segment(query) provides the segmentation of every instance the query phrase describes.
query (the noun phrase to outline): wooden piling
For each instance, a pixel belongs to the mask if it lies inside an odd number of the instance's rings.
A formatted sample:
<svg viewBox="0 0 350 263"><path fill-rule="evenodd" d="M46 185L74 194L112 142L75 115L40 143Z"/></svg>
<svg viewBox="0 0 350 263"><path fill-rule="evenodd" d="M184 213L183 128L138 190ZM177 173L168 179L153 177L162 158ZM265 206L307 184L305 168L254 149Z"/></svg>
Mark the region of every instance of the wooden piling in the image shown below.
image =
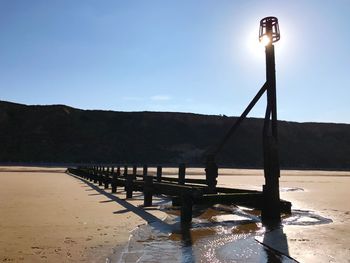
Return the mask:
<svg viewBox="0 0 350 263"><path fill-rule="evenodd" d="M147 165L143 165L143 180L145 181L147 176L148 170L148 166Z"/></svg>
<svg viewBox="0 0 350 263"><path fill-rule="evenodd" d="M94 166L93 171L94 176L93 177L93 182L96 183L97 183L98 174L97 170L97 166Z"/></svg>
<svg viewBox="0 0 350 263"><path fill-rule="evenodd" d="M126 177L126 198L132 198L133 196L133 185L134 175L132 174L127 174Z"/></svg>
<svg viewBox="0 0 350 263"><path fill-rule="evenodd" d="M162 178L161 179L162 175L162 166L157 166L157 182L161 182Z"/></svg>
<svg viewBox="0 0 350 263"><path fill-rule="evenodd" d="M133 170L132 174L133 176L133 180L137 180L137 166L135 165L133 165Z"/></svg>
<svg viewBox="0 0 350 263"><path fill-rule="evenodd" d="M192 212L193 200L192 195L190 192L186 192L181 195L182 202L181 207L181 219L180 219L182 224L187 224L191 222L192 220Z"/></svg>
<svg viewBox="0 0 350 263"><path fill-rule="evenodd" d="M81 169L82 173L81 177L85 179L87 179L87 174L85 170L84 172L84 167L79 168Z"/></svg>
<svg viewBox="0 0 350 263"><path fill-rule="evenodd" d="M143 191L144 195L144 207L152 206L153 188L153 177L151 176L146 176L145 178L145 182Z"/></svg>
<svg viewBox="0 0 350 263"><path fill-rule="evenodd" d="M104 189L108 189L109 185L110 176L109 167L107 167L106 170L106 172L104 176Z"/></svg>
<svg viewBox="0 0 350 263"><path fill-rule="evenodd" d="M184 185L185 183L185 179L186 167L187 166L183 163L179 165L178 181L178 182L180 185Z"/></svg>
<svg viewBox="0 0 350 263"><path fill-rule="evenodd" d="M124 167L123 176L125 180L126 183L128 172L128 167L126 164ZM124 191L128 190L127 189L127 186L125 182L124 187Z"/></svg>
<svg viewBox="0 0 350 263"><path fill-rule="evenodd" d="M93 182L93 176L94 178L93 172L93 168L91 165L89 168L89 174L90 180L88 181Z"/></svg>
<svg viewBox="0 0 350 263"><path fill-rule="evenodd" d="M133 165L133 168L132 173L134 177L134 180L136 180L137 170L137 165Z"/></svg>
<svg viewBox="0 0 350 263"><path fill-rule="evenodd" d="M93 180L92 179L91 171L90 167L85 167L84 169L86 170L88 182L89 181Z"/></svg>
<svg viewBox="0 0 350 263"><path fill-rule="evenodd" d="M116 183L117 181L117 186L120 186L119 182L119 178L121 175L121 169L119 165L117 167L116 177L117 177Z"/></svg>
<svg viewBox="0 0 350 263"><path fill-rule="evenodd" d="M218 167L213 156L209 156L206 163L205 174L206 172L206 182L208 186L208 192L211 193L215 193L217 192L216 187L217 183L218 171Z"/></svg>
<svg viewBox="0 0 350 263"><path fill-rule="evenodd" d="M111 181L111 193L116 193L117 187L117 176L115 172L114 171L114 166L112 166L111 171L112 178Z"/></svg>
<svg viewBox="0 0 350 263"><path fill-rule="evenodd" d="M99 180L99 186L102 186L103 185L103 181L104 167L100 167Z"/></svg>

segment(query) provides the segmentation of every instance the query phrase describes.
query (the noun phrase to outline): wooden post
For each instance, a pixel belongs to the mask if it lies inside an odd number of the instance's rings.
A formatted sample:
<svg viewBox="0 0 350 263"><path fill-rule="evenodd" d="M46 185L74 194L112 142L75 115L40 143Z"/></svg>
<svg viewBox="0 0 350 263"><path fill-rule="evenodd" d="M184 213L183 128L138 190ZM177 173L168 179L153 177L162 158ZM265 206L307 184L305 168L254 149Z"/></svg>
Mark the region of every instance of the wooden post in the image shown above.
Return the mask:
<svg viewBox="0 0 350 263"><path fill-rule="evenodd" d="M94 166L93 171L94 177L93 178L93 182L96 183L97 183L97 179L98 175L97 166Z"/></svg>
<svg viewBox="0 0 350 263"><path fill-rule="evenodd" d="M128 167L126 164L124 167L123 176L125 180L124 191L128 190L127 189L127 181L126 183L128 172Z"/></svg>
<svg viewBox="0 0 350 263"><path fill-rule="evenodd" d="M104 189L108 189L109 185L110 176L109 171L109 166L108 168L107 166L106 171L104 178Z"/></svg>
<svg viewBox="0 0 350 263"><path fill-rule="evenodd" d="M94 183L97 183L98 181L98 166L95 166L94 173Z"/></svg>
<svg viewBox="0 0 350 263"><path fill-rule="evenodd" d="M118 177L119 178L121 174L121 170L119 164L117 167L117 171L116 175L117 179L116 182L117 186L119 185L118 182L119 184L119 180Z"/></svg>
<svg viewBox="0 0 350 263"><path fill-rule="evenodd" d="M103 181L104 167L102 167L104 166L100 167L99 180L99 186L102 186L103 185Z"/></svg>
<svg viewBox="0 0 350 263"><path fill-rule="evenodd" d="M82 167L83 173L83 178L87 180L88 180L88 175L86 170L85 167Z"/></svg>
<svg viewBox="0 0 350 263"><path fill-rule="evenodd" d="M82 178L87 179L87 174L85 170L84 171L84 167L81 167L80 169L82 172Z"/></svg>
<svg viewBox="0 0 350 263"><path fill-rule="evenodd" d="M144 194L144 207L152 206L153 187L153 176L146 176L144 186L143 192Z"/></svg>
<svg viewBox="0 0 350 263"><path fill-rule="evenodd" d="M91 171L90 169L91 173L91 182L93 182L94 178L94 166L91 166Z"/></svg>
<svg viewBox="0 0 350 263"><path fill-rule="evenodd" d="M86 173L87 173L87 177L88 181L91 181L91 172L90 167L85 167Z"/></svg>
<svg viewBox="0 0 350 263"><path fill-rule="evenodd" d="M93 173L93 167L91 166L90 165L89 170L90 180L88 181L92 182L93 180L93 176L94 178Z"/></svg>
<svg viewBox="0 0 350 263"><path fill-rule="evenodd" d="M143 165L143 180L145 181L147 176L148 170L148 166L147 165Z"/></svg>
<svg viewBox="0 0 350 263"><path fill-rule="evenodd" d="M135 165L133 165L133 170L132 174L133 176L133 180L136 180L137 179L136 174L137 176L137 166Z"/></svg>
<svg viewBox="0 0 350 263"><path fill-rule="evenodd" d="M181 195L182 202L181 207L181 219L180 219L182 224L190 223L192 220L192 212L193 200L192 195L190 192L186 192Z"/></svg>
<svg viewBox="0 0 350 263"><path fill-rule="evenodd" d="M263 131L263 143L264 165L265 184L263 187L264 202L262 212L262 223L281 222L280 211L279 178L280 176L279 155L278 150L277 112L276 91L275 60L274 47L272 42L265 46L266 62L266 80L268 86L267 91L267 103ZM270 36L272 33L272 26L273 28L272 20L267 20L266 25L266 33Z"/></svg>
<svg viewBox="0 0 350 263"><path fill-rule="evenodd" d="M133 183L134 175L132 174L127 174L126 177L126 198L132 198L133 196Z"/></svg>
<svg viewBox="0 0 350 263"><path fill-rule="evenodd" d="M137 166L135 165L133 165L133 175L136 175L137 173Z"/></svg>
<svg viewBox="0 0 350 263"><path fill-rule="evenodd" d="M183 163L179 165L178 181L178 182L180 185L184 185L185 183L185 179L186 167L187 166Z"/></svg>
<svg viewBox="0 0 350 263"><path fill-rule="evenodd" d="M157 166L157 182L161 182L162 178L161 179L162 175L162 166Z"/></svg>
<svg viewBox="0 0 350 263"><path fill-rule="evenodd" d="M117 187L117 177L115 172L114 171L114 166L112 166L111 171L112 178L111 185L111 193L116 193Z"/></svg>
<svg viewBox="0 0 350 263"><path fill-rule="evenodd" d="M208 186L208 192L211 193L215 193L217 192L216 189L218 173L218 167L215 161L215 160L214 156L211 155L207 157L205 172L206 174L206 182Z"/></svg>

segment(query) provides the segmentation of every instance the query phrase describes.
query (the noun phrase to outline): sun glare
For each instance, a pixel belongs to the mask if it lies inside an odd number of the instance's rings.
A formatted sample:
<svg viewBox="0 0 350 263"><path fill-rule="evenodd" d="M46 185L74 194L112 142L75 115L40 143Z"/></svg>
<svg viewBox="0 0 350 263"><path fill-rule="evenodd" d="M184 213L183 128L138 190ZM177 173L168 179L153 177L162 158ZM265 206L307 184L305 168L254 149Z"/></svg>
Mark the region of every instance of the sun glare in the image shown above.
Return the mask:
<svg viewBox="0 0 350 263"><path fill-rule="evenodd" d="M261 43L263 42L259 42L258 36L256 30L257 29L253 27L252 29L248 30L247 38L246 38L244 50L247 50L250 56L249 57L254 60L259 59L263 60L265 56L264 47L266 46ZM267 40L264 41L268 41L268 38Z"/></svg>
<svg viewBox="0 0 350 263"><path fill-rule="evenodd" d="M263 46L267 46L271 41L271 39L266 35L265 35L260 39L260 42Z"/></svg>

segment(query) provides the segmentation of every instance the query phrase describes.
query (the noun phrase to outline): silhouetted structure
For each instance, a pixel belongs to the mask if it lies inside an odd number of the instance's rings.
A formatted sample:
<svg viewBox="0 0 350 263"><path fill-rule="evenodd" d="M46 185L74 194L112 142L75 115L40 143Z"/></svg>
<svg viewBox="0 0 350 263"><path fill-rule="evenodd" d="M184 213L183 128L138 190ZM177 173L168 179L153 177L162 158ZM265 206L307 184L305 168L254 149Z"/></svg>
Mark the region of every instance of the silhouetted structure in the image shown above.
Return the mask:
<svg viewBox="0 0 350 263"><path fill-rule="evenodd" d="M280 169L279 165L278 142L277 117L276 92L275 61L274 48L273 43L279 41L280 37L277 17L266 17L260 21L260 26L259 39L268 38L269 40L265 48L266 58L266 72L267 94L267 104L264 123L263 132L264 169L265 183L263 187L264 200L264 204L262 212L262 221L280 221L280 216L279 203L280 199L279 194L279 185Z"/></svg>
<svg viewBox="0 0 350 263"><path fill-rule="evenodd" d="M215 187L215 193L208 187L207 180L198 178L186 178L186 166L183 164L179 164L178 177L168 176L163 173L162 166L153 167L152 172L149 171L148 165L143 165L142 174L137 173L137 166L133 165L133 173L128 173L128 166L124 164L123 173L120 172L123 165L117 165L116 173L114 167L99 165L83 166L75 168L68 168L68 173L81 177L91 182L96 182L102 188L106 191L111 185L111 194L116 193L117 187L124 187L126 198L133 198L133 191L143 192L144 198L144 207L152 206L154 195L166 195L170 197L174 206L181 206L181 223L187 225L191 222L193 205L202 205L211 206L215 204L232 204L244 206L256 209L263 209L263 193L260 191L248 190L220 187ZM281 200L279 206L282 212L287 213L291 213L291 203L287 201Z"/></svg>
<svg viewBox="0 0 350 263"><path fill-rule="evenodd" d="M215 165L215 157L226 143L261 97L266 90L267 92L267 103L263 129L263 148L265 185L263 187L263 199L262 218L263 222L280 221L280 213L279 180L280 172L278 150L277 114L276 93L275 60L273 43L278 41L280 37L278 22L277 17L266 17L260 21L259 40L265 44L266 62L266 81L257 94L249 104L242 114L236 121L215 149L208 154L206 165L206 173L208 185L210 181L211 188L215 188L217 174L212 170Z"/></svg>

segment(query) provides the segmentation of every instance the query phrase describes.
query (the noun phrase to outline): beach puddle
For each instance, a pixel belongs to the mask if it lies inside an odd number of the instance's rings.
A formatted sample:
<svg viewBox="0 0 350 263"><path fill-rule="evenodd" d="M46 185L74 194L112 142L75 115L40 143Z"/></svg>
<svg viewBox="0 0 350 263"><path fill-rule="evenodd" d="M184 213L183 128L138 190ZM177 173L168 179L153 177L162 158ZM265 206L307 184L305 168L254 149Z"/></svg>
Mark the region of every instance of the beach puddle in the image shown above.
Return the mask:
<svg viewBox="0 0 350 263"><path fill-rule="evenodd" d="M314 213L310 211L306 210L293 210L291 215L287 216L288 217L283 218L282 223L284 225L297 225L304 226L313 225L328 224L333 222L333 220Z"/></svg>
<svg viewBox="0 0 350 263"><path fill-rule="evenodd" d="M304 191L304 189L299 187L282 187L281 189L280 187L280 192L300 192Z"/></svg>
<svg viewBox="0 0 350 263"><path fill-rule="evenodd" d="M129 243L122 256L120 262L126 263L133 262L200 262L204 263L235 262L297 262L289 256L287 238L283 231L283 225L301 225L305 226L329 223L333 221L308 211L296 210L290 215L284 215L282 222L282 226L268 230L261 224L259 211L235 206L216 205L210 208L194 207L194 217L192 223L187 227L181 226L178 208L169 205L161 207L168 215L164 221L159 221L140 226L132 232Z"/></svg>

